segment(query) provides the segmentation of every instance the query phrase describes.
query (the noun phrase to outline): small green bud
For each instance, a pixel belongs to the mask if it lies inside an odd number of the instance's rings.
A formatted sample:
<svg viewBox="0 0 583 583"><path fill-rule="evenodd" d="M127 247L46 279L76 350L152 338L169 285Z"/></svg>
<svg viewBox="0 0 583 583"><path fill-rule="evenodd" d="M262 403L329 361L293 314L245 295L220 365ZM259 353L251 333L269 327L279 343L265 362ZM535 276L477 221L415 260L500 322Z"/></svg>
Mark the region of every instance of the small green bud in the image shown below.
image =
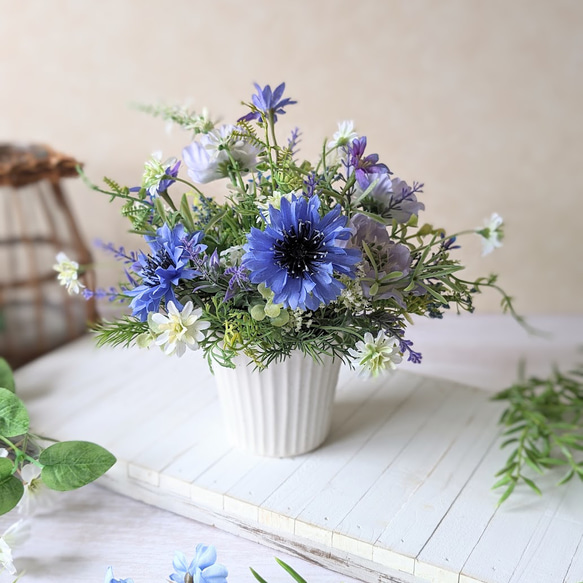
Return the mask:
<svg viewBox="0 0 583 583"><path fill-rule="evenodd" d="M261 304L257 304L249 308L249 312L252 318L257 321L262 321L265 317L265 313L264 306L260 305Z"/></svg>
<svg viewBox="0 0 583 583"><path fill-rule="evenodd" d="M282 307L281 304L275 304L270 300L269 299L264 307L265 316L266 315L271 318L277 318L279 315Z"/></svg>
<svg viewBox="0 0 583 583"><path fill-rule="evenodd" d="M280 311L279 315L271 320L271 324L276 327L280 327L283 326L289 322L289 318L290 318L288 310L284 309Z"/></svg>

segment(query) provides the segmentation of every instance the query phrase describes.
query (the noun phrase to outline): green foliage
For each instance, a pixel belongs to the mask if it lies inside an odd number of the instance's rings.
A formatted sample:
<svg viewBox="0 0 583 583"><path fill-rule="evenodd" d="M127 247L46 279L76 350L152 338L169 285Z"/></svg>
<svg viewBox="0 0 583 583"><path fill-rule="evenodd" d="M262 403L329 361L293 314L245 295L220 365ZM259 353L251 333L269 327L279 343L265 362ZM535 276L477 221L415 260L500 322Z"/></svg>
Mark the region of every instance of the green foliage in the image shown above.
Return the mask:
<svg viewBox="0 0 583 583"><path fill-rule="evenodd" d="M18 503L22 497L24 490L22 482L13 475L8 475L0 477L0 515L4 514L12 510Z"/></svg>
<svg viewBox="0 0 583 583"><path fill-rule="evenodd" d="M564 484L576 476L583 481L583 391L583 368L564 374L555 368L549 378L543 379L536 377L525 378L522 366L519 379L515 384L496 395L493 399L509 403L499 421L504 428L502 448L511 448L511 453L504 467L496 475L499 479L492 488L505 488L498 504L505 501L512 493L518 484L523 483L537 493L542 491L533 479L557 468L563 468L563 475L558 484Z"/></svg>
<svg viewBox="0 0 583 583"><path fill-rule="evenodd" d="M112 454L100 446L93 443L81 441L70 441L51 445L40 454L39 461L43 466L41 476L44 483L53 490L64 491L72 490L84 486L98 478L110 469L117 460Z"/></svg>
<svg viewBox="0 0 583 583"><path fill-rule="evenodd" d="M94 443L75 441L56 443L43 450L39 442L49 440L29 433L29 415L23 402L9 389L0 388L0 446L8 451L8 457L0 457L0 515L8 512L16 506L24 494L24 486L20 477L22 468L28 464L35 464L41 467L41 479L47 487L56 490L71 490L86 485L106 472L116 461L113 455Z"/></svg>
<svg viewBox="0 0 583 583"><path fill-rule="evenodd" d="M15 464L10 460L6 458L0 458L0 515L10 511L16 506L23 494L24 489L22 483L13 475L15 470Z"/></svg>
<svg viewBox="0 0 583 583"><path fill-rule="evenodd" d="M110 345L115 346L129 346L134 341L136 337L148 331L148 324L130 316L123 316L121 319L113 322L106 321L102 321L94 325L92 329L96 332L97 342L98 346Z"/></svg>
<svg viewBox="0 0 583 583"><path fill-rule="evenodd" d="M11 367L8 363L4 358L0 357L0 388L4 388L14 393L15 391L15 386L13 374Z"/></svg>
<svg viewBox="0 0 583 583"><path fill-rule="evenodd" d="M275 557L276 562L289 574L296 583L307 583L305 579L300 575L290 566L283 561ZM256 580L260 583L266 583L268 582L251 567L250 570Z"/></svg>
<svg viewBox="0 0 583 583"><path fill-rule="evenodd" d="M28 432L29 424L29 417L26 408L20 399L12 392L7 389L0 388L0 436L8 437L12 437L24 434Z"/></svg>

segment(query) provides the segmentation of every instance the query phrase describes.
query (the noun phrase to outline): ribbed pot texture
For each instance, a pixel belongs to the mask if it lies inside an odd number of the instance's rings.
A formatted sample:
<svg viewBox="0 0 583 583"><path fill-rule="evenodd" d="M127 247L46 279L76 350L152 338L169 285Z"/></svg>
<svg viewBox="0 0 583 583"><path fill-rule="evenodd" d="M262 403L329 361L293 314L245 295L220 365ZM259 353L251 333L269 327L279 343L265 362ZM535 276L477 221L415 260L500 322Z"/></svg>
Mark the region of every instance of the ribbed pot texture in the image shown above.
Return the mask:
<svg viewBox="0 0 583 583"><path fill-rule="evenodd" d="M272 364L262 371L256 370L247 357L242 355L234 359L237 368L232 369L215 366L215 377L227 432L232 444L250 453L273 457L290 457L313 450L323 443L330 429L333 402L341 361L324 356L320 364L298 351L294 351L286 360Z"/></svg>

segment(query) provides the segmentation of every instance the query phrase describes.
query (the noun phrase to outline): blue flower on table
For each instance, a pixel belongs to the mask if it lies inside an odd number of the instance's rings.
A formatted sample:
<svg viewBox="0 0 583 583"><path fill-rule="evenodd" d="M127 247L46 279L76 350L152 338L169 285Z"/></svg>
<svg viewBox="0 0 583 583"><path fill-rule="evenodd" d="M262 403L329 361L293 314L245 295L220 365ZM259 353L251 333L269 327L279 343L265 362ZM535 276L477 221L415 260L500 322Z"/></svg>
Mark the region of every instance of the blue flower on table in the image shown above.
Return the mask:
<svg viewBox="0 0 583 583"><path fill-rule="evenodd" d="M176 551L173 566L175 572L170 575L170 580L176 583L227 583L228 572L225 566L216 563L217 557L216 547L209 545L200 544L196 546L195 556L189 564L185 556L182 552Z"/></svg>
<svg viewBox="0 0 583 583"><path fill-rule="evenodd" d="M141 252L136 263L132 267L133 271L141 278L142 283L136 287L127 291L126 295L133 298L130 304L132 315L139 317L141 321L146 321L149 312L158 312L161 300L168 304L172 301L180 310L183 306L175 296L174 288L183 280L189 280L199 275L198 271L189 267L189 261L193 258L193 254L201 253L206 249L206 245L200 243L204 235L201 231L188 235L182 225L178 225L172 229L166 224L157 230L156 235L144 237L151 251L148 255Z"/></svg>
<svg viewBox="0 0 583 583"><path fill-rule="evenodd" d="M273 90L273 92L269 84L262 88L256 83L254 83L257 93L252 96L252 101L257 110L249 113L239 119L239 121L264 120L271 115L276 123L278 114L282 115L285 114L284 107L298 103L290 98L283 98L283 94L285 90L285 83L282 83Z"/></svg>
<svg viewBox="0 0 583 583"><path fill-rule="evenodd" d="M249 278L254 285L262 283L274 292L273 303L283 305L292 309L315 310L323 304L328 304L339 296L344 286L334 275L355 276L354 267L362 258L360 250L343 248L342 242L349 240L352 231L346 227L347 217L341 214L341 209L338 205L322 217L319 213L320 203L319 197L315 195L309 198L292 196L292 201L282 196L280 209L269 206L269 222L263 231L254 227L247 236L248 242L244 247L246 253L243 257L241 265L250 271Z"/></svg>
<svg viewBox="0 0 583 583"><path fill-rule="evenodd" d="M113 574L113 570L111 566L107 569L104 583L133 583L133 579L115 579Z"/></svg>

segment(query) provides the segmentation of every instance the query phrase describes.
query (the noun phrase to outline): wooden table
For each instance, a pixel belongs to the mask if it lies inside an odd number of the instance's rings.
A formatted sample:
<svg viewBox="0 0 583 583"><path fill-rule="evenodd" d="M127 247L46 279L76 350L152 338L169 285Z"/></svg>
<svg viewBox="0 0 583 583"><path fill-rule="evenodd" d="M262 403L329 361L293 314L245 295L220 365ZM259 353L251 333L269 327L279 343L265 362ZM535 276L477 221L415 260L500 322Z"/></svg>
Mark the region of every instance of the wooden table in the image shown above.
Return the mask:
<svg viewBox="0 0 583 583"><path fill-rule="evenodd" d="M174 549L191 555L198 541L217 545L220 561L229 567L231 580L253 581L247 566L252 566L271 581L287 579L273 559L274 554L291 563L309 581L352 581L347 575L363 580L551 583L558 580L573 583L583 580L583 522L581 514L583 486L577 483L539 498L528 492L517 492L500 510L495 509L496 494L488 491L501 458L495 438L495 419L499 411L484 392L463 385L492 390L502 388L515 378L518 358L525 357L531 373L546 374L554 361L565 367L577 362L577 345L582 342L583 317L536 317L532 323L555 334L552 341L529 337L509 319L492 315L419 321L409 335L424 355L423 365L404 365L401 373L381 381L362 381L345 370L340 386L331 439L315 453L288 460L264 460L233 451L222 440L214 392L201 367L191 393L169 382L171 372L186 381L191 366L187 360L162 360L159 353L94 350L88 339L70 345L18 371L19 393L28 403L36 429L62 439L92 439L111 449L120 460L101 485L199 520L194 521L115 494L96 485L63 496L60 512L35 518L32 538L16 555L16 562L35 581L101 581L107 565L113 565L117 577L133 577L136 582L163 581L169 575ZM345 574L338 574L289 554L302 555ZM246 539L259 540L277 549L266 548ZM200 522L219 525L221 531Z"/></svg>

